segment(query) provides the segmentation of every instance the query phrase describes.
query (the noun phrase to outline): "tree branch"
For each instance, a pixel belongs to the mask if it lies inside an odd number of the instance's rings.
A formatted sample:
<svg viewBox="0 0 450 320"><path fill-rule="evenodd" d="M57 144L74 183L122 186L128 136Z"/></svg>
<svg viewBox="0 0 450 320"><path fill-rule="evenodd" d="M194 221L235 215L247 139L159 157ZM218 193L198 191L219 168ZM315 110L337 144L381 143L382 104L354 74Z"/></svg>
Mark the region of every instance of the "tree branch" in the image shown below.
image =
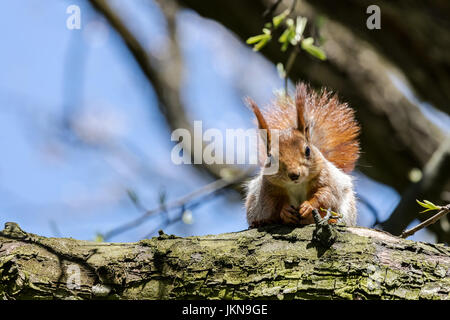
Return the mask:
<svg viewBox="0 0 450 320"><path fill-rule="evenodd" d="M450 212L450 205L449 205L442 207L442 210L441 210L436 214L418 225L410 229L403 232L402 232L401 236L402 238L406 238L414 234L418 231L432 224L433 224L445 216Z"/></svg>
<svg viewBox="0 0 450 320"><path fill-rule="evenodd" d="M123 40L149 82L152 86L158 98L160 110L165 117L171 130L182 128L186 129L190 132L193 139L200 139L199 143L204 145L202 137L195 137L191 123L186 115L184 107L180 97L182 66L181 54L175 39L175 23L174 19L177 8L175 2L171 1L161 3L161 7L168 20L169 32L171 36L169 48L165 58L156 65L151 63L151 57L133 34L105 0L89 0L95 9L102 14ZM182 142L185 151L191 154L191 158L194 159L193 163L201 163L199 166L215 178L223 178L225 170L228 174L237 175L243 173L238 167L224 164L222 165L216 164L206 165L199 159L195 160L195 155L193 148L188 147L196 144L192 140L190 144Z"/></svg>
<svg viewBox="0 0 450 320"><path fill-rule="evenodd" d="M224 234L183 238L162 234L158 237L133 243L98 243L71 239L47 238L27 233L14 224L9 223L7 228L0 233L0 299L189 299L408 299L450 299L450 249L440 244L429 244L402 239L376 230L352 227L336 226L336 239L330 247L312 241L315 225L298 228L272 225L264 228Z"/></svg>

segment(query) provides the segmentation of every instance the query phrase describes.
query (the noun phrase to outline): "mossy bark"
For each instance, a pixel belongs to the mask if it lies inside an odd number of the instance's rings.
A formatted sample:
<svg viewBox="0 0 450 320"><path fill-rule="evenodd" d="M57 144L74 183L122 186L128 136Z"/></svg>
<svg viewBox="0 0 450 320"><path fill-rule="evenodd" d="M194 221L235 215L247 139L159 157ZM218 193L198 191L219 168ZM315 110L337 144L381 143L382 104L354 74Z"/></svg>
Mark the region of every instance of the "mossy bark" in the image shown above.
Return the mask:
<svg viewBox="0 0 450 320"><path fill-rule="evenodd" d="M0 298L11 299L198 299L450 299L450 248L443 245L415 242L395 237L380 231L356 227L336 226L337 236L335 242L328 248L312 240L315 226L296 228L285 226L275 226L223 234L182 238L165 235L133 243L101 243L62 238L47 238L29 234L9 225L0 235Z"/></svg>

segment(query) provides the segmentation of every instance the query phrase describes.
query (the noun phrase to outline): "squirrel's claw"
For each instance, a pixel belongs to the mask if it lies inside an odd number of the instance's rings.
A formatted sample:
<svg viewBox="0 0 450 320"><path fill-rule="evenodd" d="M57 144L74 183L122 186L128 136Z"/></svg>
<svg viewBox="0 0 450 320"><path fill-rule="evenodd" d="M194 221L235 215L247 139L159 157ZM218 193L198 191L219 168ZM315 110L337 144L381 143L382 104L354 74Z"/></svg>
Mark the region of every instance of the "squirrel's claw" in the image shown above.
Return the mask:
<svg viewBox="0 0 450 320"><path fill-rule="evenodd" d="M313 207L309 201L304 201L300 207L299 211L301 218L301 224L310 224L314 223L313 212L316 208ZM330 224L336 224L340 222L342 218L342 215L338 213L332 211L331 208L328 208L325 213L323 213L324 209L320 209L322 210L322 214L320 214L323 220L328 222Z"/></svg>
<svg viewBox="0 0 450 320"><path fill-rule="evenodd" d="M302 218L306 218L310 216L312 216L312 212L314 209L314 207L308 202L310 201L304 201L301 205L299 211L300 215Z"/></svg>
<svg viewBox="0 0 450 320"><path fill-rule="evenodd" d="M309 201L304 201L298 209L291 205L285 205L281 211L280 216L282 223L287 224L301 225L314 224L313 210L316 209L311 205ZM343 216L334 212L329 208L324 214L321 214L323 220L326 221L330 224L337 224Z"/></svg>
<svg viewBox="0 0 450 320"><path fill-rule="evenodd" d="M314 218L313 220L312 212L314 209L314 207L308 202L310 201L304 201L300 206L299 212L301 219L301 224L310 224L314 223Z"/></svg>

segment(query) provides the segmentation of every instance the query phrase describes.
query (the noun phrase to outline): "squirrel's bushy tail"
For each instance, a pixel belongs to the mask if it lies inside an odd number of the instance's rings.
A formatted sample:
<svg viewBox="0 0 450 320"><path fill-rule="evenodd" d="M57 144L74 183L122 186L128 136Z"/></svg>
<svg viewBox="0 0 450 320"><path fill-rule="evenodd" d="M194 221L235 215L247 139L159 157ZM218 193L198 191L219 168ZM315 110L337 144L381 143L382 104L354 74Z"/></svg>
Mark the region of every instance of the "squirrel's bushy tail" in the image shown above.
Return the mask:
<svg viewBox="0 0 450 320"><path fill-rule="evenodd" d="M288 98L281 96L267 109L263 111L267 124L270 129L277 129L282 130L294 127L297 127L297 110L299 110L299 117L303 116L304 125L309 131L309 135L310 143L319 149L326 159L345 172L352 171L359 156L359 143L357 138L359 134L360 128L354 117L354 110L348 106L348 104L339 102L337 95L323 89L321 93L317 93L306 84L300 82L296 88L295 99Z"/></svg>

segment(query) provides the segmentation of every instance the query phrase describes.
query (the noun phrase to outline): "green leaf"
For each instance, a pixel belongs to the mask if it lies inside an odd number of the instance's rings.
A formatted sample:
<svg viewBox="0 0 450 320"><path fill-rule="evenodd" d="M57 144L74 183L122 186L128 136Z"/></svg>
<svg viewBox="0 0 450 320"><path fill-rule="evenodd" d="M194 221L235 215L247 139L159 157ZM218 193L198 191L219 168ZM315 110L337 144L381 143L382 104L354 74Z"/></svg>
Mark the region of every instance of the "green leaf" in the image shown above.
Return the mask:
<svg viewBox="0 0 450 320"><path fill-rule="evenodd" d="M326 60L326 55L323 50L318 47L312 45L310 46L302 47L303 49L313 56L323 61L324 60Z"/></svg>
<svg viewBox="0 0 450 320"><path fill-rule="evenodd" d="M288 41L289 31L290 33L289 28L287 28L282 34L279 38L279 42L282 43L284 43Z"/></svg>
<svg viewBox="0 0 450 320"><path fill-rule="evenodd" d="M431 202L427 200L423 200L423 202L420 202L420 201L416 199L416 202L421 206L425 208L426 208L426 210L419 212L422 213L429 211L436 210L441 210L441 207L436 205Z"/></svg>
<svg viewBox="0 0 450 320"><path fill-rule="evenodd" d="M416 201L419 205L423 207L427 207L428 206L424 203L423 203L416 199Z"/></svg>
<svg viewBox="0 0 450 320"><path fill-rule="evenodd" d="M288 27L293 27L294 25L294 20L290 18L286 20L286 23Z"/></svg>
<svg viewBox="0 0 450 320"><path fill-rule="evenodd" d="M272 19L274 28L277 28L283 21L288 15L289 14L289 10L285 10L284 12L276 16Z"/></svg>
<svg viewBox="0 0 450 320"><path fill-rule="evenodd" d="M326 55L324 51L320 48L312 44L314 40L312 39L314 38L306 38L308 39L304 39L301 44L301 47L311 55L321 60L325 60L326 59Z"/></svg>
<svg viewBox="0 0 450 320"><path fill-rule="evenodd" d="M305 38L302 42L302 46L308 46L313 45L314 39L311 37L307 37L309 38Z"/></svg>
<svg viewBox="0 0 450 320"><path fill-rule="evenodd" d="M295 36L295 30L294 26L290 26L283 32L279 39L279 43L283 43L281 50L285 52L289 44Z"/></svg>
<svg viewBox="0 0 450 320"><path fill-rule="evenodd" d="M440 209L440 207L427 200L425 200L423 201L431 207L429 208L432 208L436 210Z"/></svg>
<svg viewBox="0 0 450 320"><path fill-rule="evenodd" d="M254 51L258 51L264 47L271 38L270 36L268 37L263 39L256 44L253 49Z"/></svg>
<svg viewBox="0 0 450 320"><path fill-rule="evenodd" d="M102 234L98 233L97 233L95 238L94 241L97 242L104 242L104 236Z"/></svg>
<svg viewBox="0 0 450 320"><path fill-rule="evenodd" d="M264 47L267 42L271 40L271 30L267 28L263 28L263 34L261 34L248 38L246 41L247 44L255 44L253 48L254 51L258 51L263 47Z"/></svg>
<svg viewBox="0 0 450 320"><path fill-rule="evenodd" d="M265 34L261 34L259 35L253 36L247 39L246 42L248 44L253 44L258 42L267 37L267 35Z"/></svg>

